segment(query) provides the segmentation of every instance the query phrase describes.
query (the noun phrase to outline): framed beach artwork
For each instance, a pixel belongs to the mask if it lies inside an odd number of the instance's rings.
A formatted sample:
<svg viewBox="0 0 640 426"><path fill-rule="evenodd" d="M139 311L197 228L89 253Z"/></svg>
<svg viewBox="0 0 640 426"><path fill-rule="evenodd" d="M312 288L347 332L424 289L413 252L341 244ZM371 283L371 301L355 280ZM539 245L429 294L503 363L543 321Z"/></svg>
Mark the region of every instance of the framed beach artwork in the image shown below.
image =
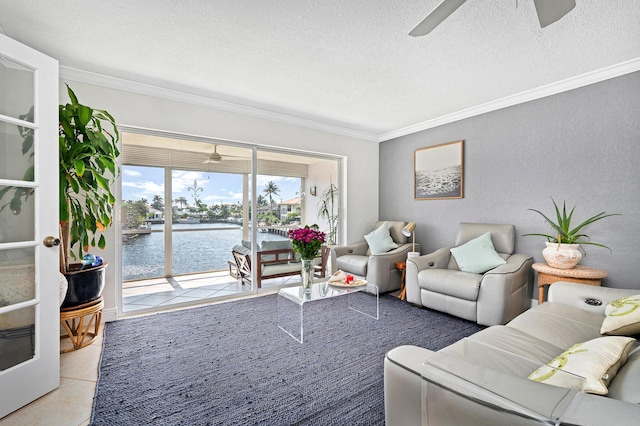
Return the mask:
<svg viewBox="0 0 640 426"><path fill-rule="evenodd" d="M464 141L462 140L419 149L414 152L414 191L416 200L427 200L440 199L463 198L463 149Z"/></svg>

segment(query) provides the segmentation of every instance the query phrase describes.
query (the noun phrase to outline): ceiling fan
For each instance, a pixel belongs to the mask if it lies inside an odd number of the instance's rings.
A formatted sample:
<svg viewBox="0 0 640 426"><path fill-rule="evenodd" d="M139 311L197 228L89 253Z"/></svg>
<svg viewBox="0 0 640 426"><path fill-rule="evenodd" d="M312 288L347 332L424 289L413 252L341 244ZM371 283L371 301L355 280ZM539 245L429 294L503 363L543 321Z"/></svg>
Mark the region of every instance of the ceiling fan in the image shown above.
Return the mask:
<svg viewBox="0 0 640 426"><path fill-rule="evenodd" d="M210 154L208 158L204 161L203 160L203 164L216 163L220 163L222 160L222 156L218 153L217 152L217 145L214 145L214 152Z"/></svg>
<svg viewBox="0 0 640 426"><path fill-rule="evenodd" d="M409 33L410 36L417 37L427 35L463 4L467 1L465 0L444 0ZM541 27L541 29L555 22L563 17L573 9L576 5L575 0L533 0Z"/></svg>
<svg viewBox="0 0 640 426"><path fill-rule="evenodd" d="M244 157L232 155L227 155L225 154L224 156L217 152L217 145L214 145L214 151L209 155L207 159L203 161L203 164L215 163L219 163L223 161L229 160L230 161L235 161L246 160L246 158ZM231 158L237 159L239 160L230 160Z"/></svg>

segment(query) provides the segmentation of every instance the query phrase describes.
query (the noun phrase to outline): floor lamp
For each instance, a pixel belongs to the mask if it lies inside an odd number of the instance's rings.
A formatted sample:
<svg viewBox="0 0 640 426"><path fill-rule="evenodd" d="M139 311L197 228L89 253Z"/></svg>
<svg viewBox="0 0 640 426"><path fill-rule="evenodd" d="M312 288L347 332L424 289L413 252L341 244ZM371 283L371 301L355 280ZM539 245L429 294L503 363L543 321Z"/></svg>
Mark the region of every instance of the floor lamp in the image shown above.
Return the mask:
<svg viewBox="0 0 640 426"><path fill-rule="evenodd" d="M416 225L414 222L410 222L402 229L402 234L407 237L412 237L412 241L413 245L412 251L408 253L407 258L416 257L420 255L420 253L415 251L415 231Z"/></svg>

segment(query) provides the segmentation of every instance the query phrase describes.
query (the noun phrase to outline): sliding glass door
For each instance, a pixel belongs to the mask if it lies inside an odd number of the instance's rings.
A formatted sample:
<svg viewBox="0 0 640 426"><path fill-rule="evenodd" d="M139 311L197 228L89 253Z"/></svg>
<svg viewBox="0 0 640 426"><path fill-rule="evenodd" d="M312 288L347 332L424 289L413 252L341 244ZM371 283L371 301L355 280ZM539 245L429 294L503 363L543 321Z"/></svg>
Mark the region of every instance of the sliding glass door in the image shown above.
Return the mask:
<svg viewBox="0 0 640 426"><path fill-rule="evenodd" d="M123 145L122 188L121 195L123 311L145 310L214 297L229 297L258 290L249 283L239 281L232 250L236 246L244 246L253 254L252 240L257 242L256 250L265 240L288 240L286 230L318 222L316 189L337 178L338 161L293 153L242 146L222 141L128 132L122 132ZM267 286L291 284L293 280L270 280ZM307 188L311 182L315 185L313 193Z"/></svg>

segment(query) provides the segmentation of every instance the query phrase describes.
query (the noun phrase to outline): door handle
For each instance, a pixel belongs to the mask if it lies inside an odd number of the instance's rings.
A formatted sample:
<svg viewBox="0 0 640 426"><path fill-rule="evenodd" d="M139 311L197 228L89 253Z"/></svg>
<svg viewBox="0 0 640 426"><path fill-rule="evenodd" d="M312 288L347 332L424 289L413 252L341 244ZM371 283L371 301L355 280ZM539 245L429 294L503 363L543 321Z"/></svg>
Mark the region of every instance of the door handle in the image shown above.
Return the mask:
<svg viewBox="0 0 640 426"><path fill-rule="evenodd" d="M60 244L60 239L56 237L50 236L48 236L44 238L43 243L46 247L52 247L59 246Z"/></svg>

